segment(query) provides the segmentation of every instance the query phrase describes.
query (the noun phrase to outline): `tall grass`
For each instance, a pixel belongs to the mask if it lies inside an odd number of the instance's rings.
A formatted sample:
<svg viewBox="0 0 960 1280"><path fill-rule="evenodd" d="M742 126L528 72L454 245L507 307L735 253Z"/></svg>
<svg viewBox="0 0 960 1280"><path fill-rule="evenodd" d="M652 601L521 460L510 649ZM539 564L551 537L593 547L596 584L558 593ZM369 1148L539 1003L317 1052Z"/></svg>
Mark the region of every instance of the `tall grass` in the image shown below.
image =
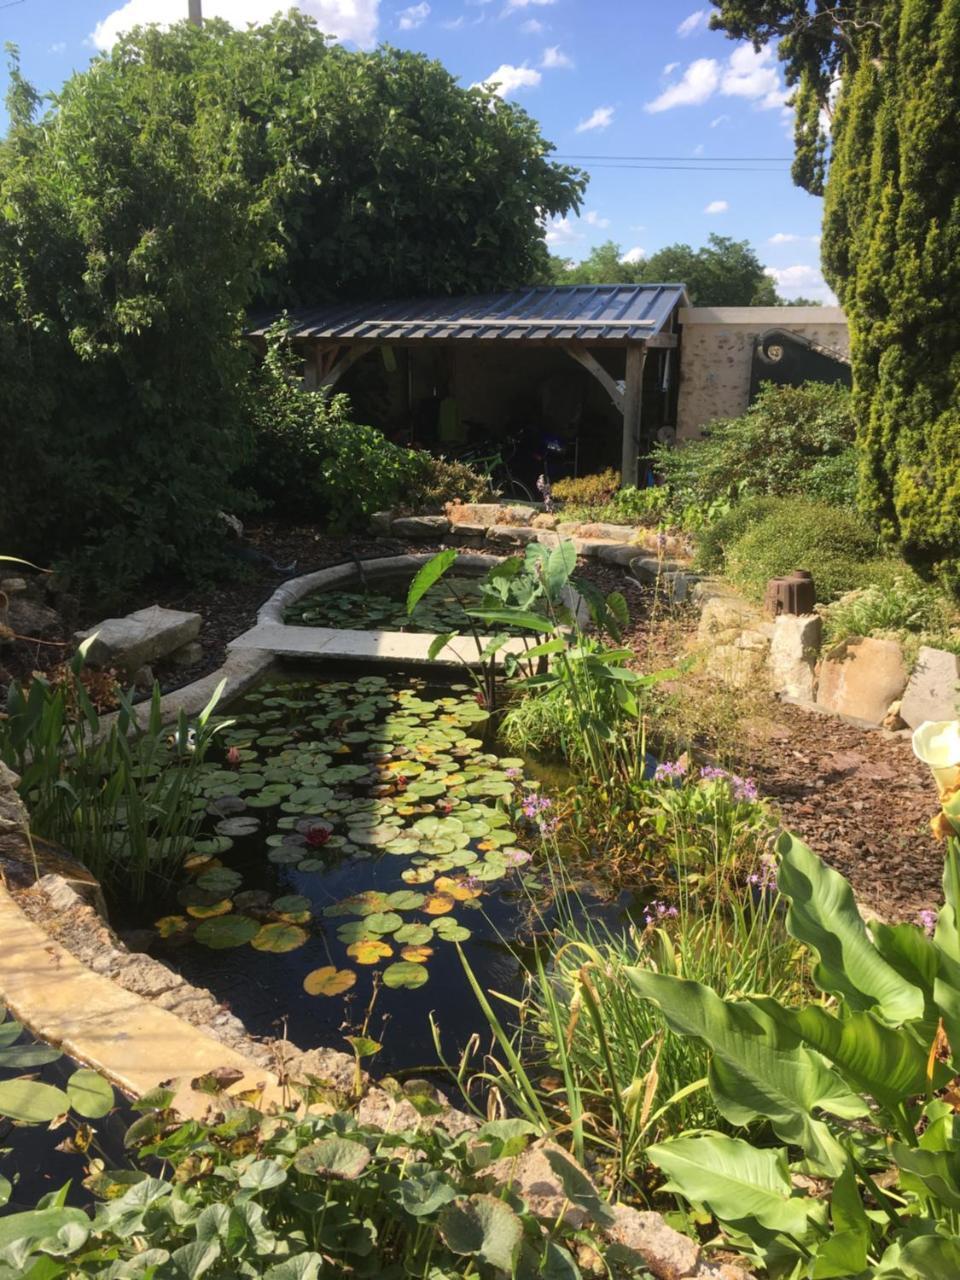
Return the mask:
<svg viewBox="0 0 960 1280"><path fill-rule="evenodd" d="M192 726L182 712L175 727L163 727L159 687L155 685L146 724L139 726L130 695L122 696L118 713L105 729L80 679L82 651L71 665L68 680L55 686L36 675L26 691L15 681L9 691L6 718L0 718L0 759L21 776L20 793L28 807L32 832L59 844L90 869L108 891L143 900L156 882L173 880L196 835L203 817L198 784L204 755L218 728L209 721L222 689L222 684Z"/></svg>

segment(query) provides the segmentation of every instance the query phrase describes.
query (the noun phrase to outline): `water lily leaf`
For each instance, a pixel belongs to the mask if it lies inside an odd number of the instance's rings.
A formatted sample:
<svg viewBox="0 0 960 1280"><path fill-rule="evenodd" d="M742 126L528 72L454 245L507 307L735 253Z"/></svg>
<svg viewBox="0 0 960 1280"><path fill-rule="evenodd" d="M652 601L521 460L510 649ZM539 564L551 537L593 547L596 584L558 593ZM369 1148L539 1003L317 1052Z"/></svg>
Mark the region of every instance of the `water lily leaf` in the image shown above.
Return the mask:
<svg viewBox="0 0 960 1280"><path fill-rule="evenodd" d="M407 924L393 934L393 940L400 944L407 944L417 946L421 946L429 942L433 937L433 926L425 924Z"/></svg>
<svg viewBox="0 0 960 1280"><path fill-rule="evenodd" d="M453 899L449 896L441 894L432 894L424 900L423 911L429 915L436 916L443 915L453 910L455 904Z"/></svg>
<svg viewBox="0 0 960 1280"><path fill-rule="evenodd" d="M225 915L231 911L233 907L232 899L226 898L210 904L195 903L186 907L188 914L198 919L204 920L215 917Z"/></svg>
<svg viewBox="0 0 960 1280"><path fill-rule="evenodd" d="M274 953L285 953L298 948L307 942L308 936L305 930L298 926L284 922L276 922L262 926L251 941L251 945L257 950Z"/></svg>
<svg viewBox="0 0 960 1280"><path fill-rule="evenodd" d="M468 940L471 936L471 930L452 920L449 927L442 930L436 929L436 937L444 941L451 942L462 942ZM437 923L447 923L445 920Z"/></svg>
<svg viewBox="0 0 960 1280"><path fill-rule="evenodd" d="M226 949L241 946L251 941L258 933L260 926L257 921L239 914L229 914L205 920L196 928L195 939L202 944L213 949Z"/></svg>
<svg viewBox="0 0 960 1280"><path fill-rule="evenodd" d="M272 905L273 910L282 914L296 913L310 910L311 904L309 899L302 895L293 894L280 897L273 900Z"/></svg>
<svg viewBox="0 0 960 1280"><path fill-rule="evenodd" d="M455 880L442 876L437 878L434 887L437 893L448 896L456 901L467 901L479 897L482 893L482 889L460 880Z"/></svg>
<svg viewBox="0 0 960 1280"><path fill-rule="evenodd" d="M155 923L156 930L161 938L168 938L183 932L189 928L189 921L183 916L173 915L158 919Z"/></svg>
<svg viewBox="0 0 960 1280"><path fill-rule="evenodd" d="M425 867L414 867L404 870L401 874L401 879L408 884L428 884L433 880L434 876L433 871Z"/></svg>
<svg viewBox="0 0 960 1280"><path fill-rule="evenodd" d="M100 1119L112 1110L115 1101L113 1089L106 1079L94 1070L82 1068L73 1072L66 1083L66 1092L72 1107L78 1114L88 1119Z"/></svg>
<svg viewBox="0 0 960 1280"><path fill-rule="evenodd" d="M384 970L383 977L384 985L391 988L417 988L425 984L428 980L428 971L423 964L413 963L408 960L404 960L390 965Z"/></svg>
<svg viewBox="0 0 960 1280"><path fill-rule="evenodd" d="M448 1205L442 1211L439 1222L440 1235L447 1246L456 1254L475 1256L498 1270L511 1274L520 1251L523 1237L522 1221L508 1204L493 1195L477 1194Z"/></svg>
<svg viewBox="0 0 960 1280"><path fill-rule="evenodd" d="M403 919L399 914L393 911L386 911L371 914L365 917L363 922L369 932L375 934L385 934L392 933L403 925Z"/></svg>
<svg viewBox="0 0 960 1280"><path fill-rule="evenodd" d="M339 1137L332 1137L300 1150L294 1158L293 1166L303 1174L352 1180L358 1178L370 1161L371 1155L368 1149L359 1143Z"/></svg>
<svg viewBox="0 0 960 1280"><path fill-rule="evenodd" d="M37 1081L16 1079L8 1081L0 1081L0 1115L17 1122L32 1124L48 1123L69 1110L70 1106L69 1098L62 1090Z"/></svg>
<svg viewBox="0 0 960 1280"><path fill-rule="evenodd" d="M382 1044L366 1036L345 1036L345 1040L350 1044L358 1058L373 1056L382 1050Z"/></svg>
<svg viewBox="0 0 960 1280"><path fill-rule="evenodd" d="M377 936L352 943L347 948L347 952L358 964L371 965L378 963L381 959L393 954L393 947Z"/></svg>
<svg viewBox="0 0 960 1280"><path fill-rule="evenodd" d="M270 849L267 855L269 862L280 865L290 865L299 863L306 857L306 849L300 846L284 844Z"/></svg>
<svg viewBox="0 0 960 1280"><path fill-rule="evenodd" d="M205 871L198 875L195 882L198 887L209 892L217 892L227 897L242 884L243 878L239 873L228 868L220 867Z"/></svg>
<svg viewBox="0 0 960 1280"><path fill-rule="evenodd" d="M420 964L425 963L434 952L432 948L428 946L418 945L409 945L403 947L400 954L404 960Z"/></svg>
<svg viewBox="0 0 960 1280"><path fill-rule="evenodd" d="M303 988L307 994L315 996L337 996L352 987L356 983L357 975L355 971L347 969L339 969L331 965L318 968L310 972L303 981Z"/></svg>
<svg viewBox="0 0 960 1280"><path fill-rule="evenodd" d="M425 895L409 890L399 890L391 893L387 896L385 905L392 910L401 911L409 911L418 909L425 902Z"/></svg>
<svg viewBox="0 0 960 1280"><path fill-rule="evenodd" d="M250 835L260 828L260 820L251 816L239 816L224 819L217 823L215 830L220 836L235 837L242 837Z"/></svg>
<svg viewBox="0 0 960 1280"><path fill-rule="evenodd" d="M232 848L234 842L229 836L221 835L195 840L193 847L195 852L208 855L217 855L225 852Z"/></svg>

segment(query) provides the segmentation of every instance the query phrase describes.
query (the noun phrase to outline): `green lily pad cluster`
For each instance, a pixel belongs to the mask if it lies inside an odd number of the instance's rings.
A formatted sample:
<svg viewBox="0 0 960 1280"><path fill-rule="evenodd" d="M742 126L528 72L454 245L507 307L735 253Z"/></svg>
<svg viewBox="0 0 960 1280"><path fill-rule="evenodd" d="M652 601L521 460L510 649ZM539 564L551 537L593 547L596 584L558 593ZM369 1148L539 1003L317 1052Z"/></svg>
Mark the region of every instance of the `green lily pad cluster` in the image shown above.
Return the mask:
<svg viewBox="0 0 960 1280"><path fill-rule="evenodd" d="M468 632L473 625L465 610L479 606L480 596L476 581L452 579L438 584L426 592L411 615L406 610L406 583L402 592L395 595L380 591L320 591L309 594L284 611L284 621L288 624L352 630L382 630L424 633ZM518 630L498 628L511 634L525 634Z"/></svg>
<svg viewBox="0 0 960 1280"><path fill-rule="evenodd" d="M505 878L530 858L517 844L507 807L522 761L501 759L485 750L481 735L488 715L467 685L455 685L441 697L425 696L426 682L413 678L400 687L372 674L355 681L271 681L249 695L222 736L224 759L206 765L197 804L205 812L205 826L185 867L189 878L178 893L183 912L157 921L160 934L176 943L191 940L216 950L248 945L259 951L285 953L306 944L312 932L323 931L331 956L345 966L328 965L305 976L304 989L315 995L338 995L354 983L356 966L382 966L386 986L416 988L427 982L429 961L447 943L466 941L472 934L467 921L490 885ZM398 878L405 887L390 892L370 889L324 907L316 921L310 897L292 892L275 896L262 889L243 890L243 875L228 862L236 843L253 839L268 861L306 875L325 873L345 861L399 860Z"/></svg>

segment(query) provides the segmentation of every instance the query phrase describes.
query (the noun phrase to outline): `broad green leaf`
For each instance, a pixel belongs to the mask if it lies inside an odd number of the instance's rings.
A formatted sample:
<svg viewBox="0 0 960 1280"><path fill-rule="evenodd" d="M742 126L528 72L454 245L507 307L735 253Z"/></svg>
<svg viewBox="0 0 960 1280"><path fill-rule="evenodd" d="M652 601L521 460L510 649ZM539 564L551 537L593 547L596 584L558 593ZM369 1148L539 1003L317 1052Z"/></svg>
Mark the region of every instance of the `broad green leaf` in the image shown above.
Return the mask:
<svg viewBox="0 0 960 1280"><path fill-rule="evenodd" d="M871 1241L870 1222L862 1205L852 1165L848 1165L839 1178L835 1181L831 1198L831 1218L833 1234L816 1248L811 1276L813 1280L830 1280L834 1277L856 1276L866 1269Z"/></svg>
<svg viewBox="0 0 960 1280"><path fill-rule="evenodd" d="M220 1259L221 1245L218 1239L208 1240L196 1240L173 1251L170 1256L171 1274L183 1280L198 1280Z"/></svg>
<svg viewBox="0 0 960 1280"><path fill-rule="evenodd" d="M43 1083L26 1080L0 1081L0 1115L21 1123L37 1124L48 1123L69 1110L70 1100L62 1090Z"/></svg>
<svg viewBox="0 0 960 1280"><path fill-rule="evenodd" d="M697 1136L682 1136L647 1148L647 1157L668 1176L669 1181L661 1190L677 1192L693 1202L706 1205L722 1223L746 1224L754 1220L770 1230L788 1233L802 1239L807 1232L810 1219L823 1216L823 1206L805 1198L794 1195L784 1150L758 1149L744 1140L714 1133Z"/></svg>
<svg viewBox="0 0 960 1280"><path fill-rule="evenodd" d="M27 1044L0 1048L0 1069L13 1069L18 1070L23 1068L44 1065L58 1060L62 1055L60 1050L41 1044Z"/></svg>
<svg viewBox="0 0 960 1280"><path fill-rule="evenodd" d="M405 1178L400 1184L398 1191L400 1201L405 1211L414 1217L426 1216L434 1213L457 1198L458 1192L454 1184L450 1182L446 1174L438 1170L429 1170L420 1176Z"/></svg>
<svg viewBox="0 0 960 1280"><path fill-rule="evenodd" d="M893 1142L890 1147L891 1155L901 1169L918 1180L942 1205L955 1211L960 1210L960 1149L927 1150L919 1147L914 1148L900 1142ZM924 1190L916 1188L922 1195Z"/></svg>
<svg viewBox="0 0 960 1280"><path fill-rule="evenodd" d="M459 1255L474 1256L494 1267L509 1274L513 1271L523 1238L523 1228L520 1218L505 1202L491 1195L474 1195L446 1206L440 1216L439 1231L444 1242L452 1252Z"/></svg>
<svg viewBox="0 0 960 1280"><path fill-rule="evenodd" d="M11 1045L17 1040L22 1033L23 1029L22 1024L12 1020L4 1022L0 1021L0 1047Z"/></svg>
<svg viewBox="0 0 960 1280"><path fill-rule="evenodd" d="M324 1262L323 1256L317 1253L311 1252L296 1255L270 1267L263 1274L263 1280L317 1280Z"/></svg>
<svg viewBox="0 0 960 1280"><path fill-rule="evenodd" d="M109 1114L115 1103L113 1088L105 1078L94 1070L82 1068L73 1072L66 1083L66 1091L73 1109L80 1115L89 1119L97 1119Z"/></svg>
<svg viewBox="0 0 960 1280"><path fill-rule="evenodd" d="M241 1188L250 1188L260 1191L271 1189L284 1183L287 1179L287 1174L283 1167L275 1160L268 1158L254 1161L239 1175L238 1184Z"/></svg>
<svg viewBox="0 0 960 1280"><path fill-rule="evenodd" d="M458 558L456 549L447 549L432 557L416 574L408 590L406 603L407 613L411 614L426 592L451 568Z"/></svg>
<svg viewBox="0 0 960 1280"><path fill-rule="evenodd" d="M252 939L250 945L260 951L276 953L285 953L301 947L309 939L306 931L295 925L279 922L263 925Z"/></svg>
<svg viewBox="0 0 960 1280"><path fill-rule="evenodd" d="M457 634L454 630L436 634L429 645L427 653L427 657L430 662L434 661L443 650Z"/></svg>
<svg viewBox="0 0 960 1280"><path fill-rule="evenodd" d="M576 567L577 559L576 547L572 540L563 540L549 553L544 570L543 581L548 597L552 601L558 600L572 573Z"/></svg>
<svg viewBox="0 0 960 1280"><path fill-rule="evenodd" d="M468 610L468 616L486 622L493 622L500 625L516 627L542 633L552 631L552 625L549 620L538 614L522 610L486 608Z"/></svg>
<svg viewBox="0 0 960 1280"><path fill-rule="evenodd" d="M197 928L194 936L197 941L212 949L227 949L241 946L253 940L260 930L260 924L251 918L236 914L228 914L203 921Z"/></svg>
<svg viewBox="0 0 960 1280"><path fill-rule="evenodd" d="M383 973L383 984L390 988L417 988L425 984L428 980L428 971L425 965L407 960L402 960L388 966Z"/></svg>
<svg viewBox="0 0 960 1280"><path fill-rule="evenodd" d="M930 1235L920 1235L903 1245L895 1244L884 1254L879 1267L873 1272L874 1276L894 1277L898 1280L955 1280L960 1273L960 1241L956 1236Z"/></svg>
<svg viewBox="0 0 960 1280"><path fill-rule="evenodd" d="M924 1011L923 993L918 986L902 977L880 954L871 941L848 882L793 836L783 835L778 844L781 860L778 872L778 888L789 903L787 926L792 935L812 948L820 959L813 976L821 987L832 994L844 997L853 1010L875 1009L884 1020L894 1024L922 1018Z"/></svg>
<svg viewBox="0 0 960 1280"><path fill-rule="evenodd" d="M12 1191L12 1185L7 1178L0 1175L0 1208L3 1208L9 1201Z"/></svg>
<svg viewBox="0 0 960 1280"><path fill-rule="evenodd" d="M298 1152L294 1159L294 1167L301 1173L318 1176L354 1180L359 1177L371 1160L369 1149L361 1143L338 1137L331 1137L305 1148Z"/></svg>
<svg viewBox="0 0 960 1280"><path fill-rule="evenodd" d="M56 1236L64 1227L76 1227L89 1232L90 1220L82 1210L74 1208L58 1207L29 1211L0 1217L0 1252L15 1243L46 1240Z"/></svg>
<svg viewBox="0 0 960 1280"><path fill-rule="evenodd" d="M347 969L339 970L333 965L321 967L310 972L303 980L303 989L308 995L336 996L355 985L357 976L355 971Z"/></svg>

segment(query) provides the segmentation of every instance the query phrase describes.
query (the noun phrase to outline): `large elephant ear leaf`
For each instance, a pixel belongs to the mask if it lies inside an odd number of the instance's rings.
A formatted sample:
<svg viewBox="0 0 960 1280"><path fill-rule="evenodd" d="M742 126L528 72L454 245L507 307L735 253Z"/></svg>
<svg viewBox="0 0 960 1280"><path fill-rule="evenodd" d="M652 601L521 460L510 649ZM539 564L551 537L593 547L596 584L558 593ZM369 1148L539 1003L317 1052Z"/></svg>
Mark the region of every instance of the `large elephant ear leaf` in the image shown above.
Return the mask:
<svg viewBox="0 0 960 1280"><path fill-rule="evenodd" d="M922 989L899 973L876 949L859 914L851 888L845 878L822 862L805 844L790 835L783 835L777 847L781 857L777 886L788 901L787 927L792 935L815 951L819 961L813 975L821 989L844 999L852 1010L872 1010L892 1025L923 1018L925 998Z"/></svg>
<svg viewBox="0 0 960 1280"><path fill-rule="evenodd" d="M422 566L411 583L408 591L406 603L407 614L411 614L425 593L450 569L457 559L457 551L451 548L438 553Z"/></svg>
<svg viewBox="0 0 960 1280"><path fill-rule="evenodd" d="M771 1231L787 1233L801 1240L809 1233L811 1220L820 1221L825 1215L825 1206L811 1199L794 1195L784 1150L756 1148L746 1141L717 1133L683 1136L647 1148L647 1157L670 1178L660 1190L679 1193L694 1203L706 1205L720 1221L749 1231L749 1225L754 1222Z"/></svg>

